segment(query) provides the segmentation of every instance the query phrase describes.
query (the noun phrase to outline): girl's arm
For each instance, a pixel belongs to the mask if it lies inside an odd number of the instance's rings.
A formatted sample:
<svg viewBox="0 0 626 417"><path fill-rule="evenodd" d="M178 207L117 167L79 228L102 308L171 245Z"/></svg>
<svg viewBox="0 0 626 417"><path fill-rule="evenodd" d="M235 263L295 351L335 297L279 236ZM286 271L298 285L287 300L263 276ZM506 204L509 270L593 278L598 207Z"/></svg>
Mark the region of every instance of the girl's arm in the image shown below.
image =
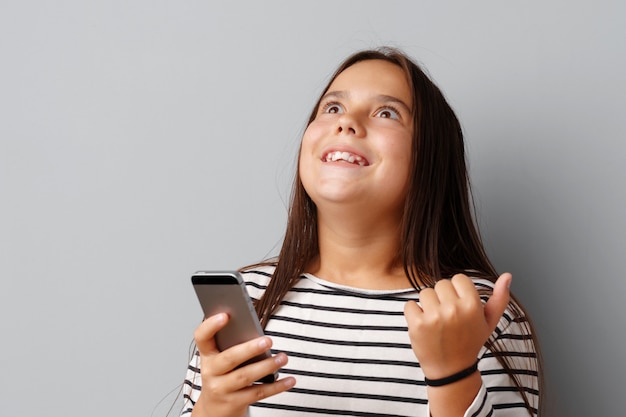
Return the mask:
<svg viewBox="0 0 626 417"><path fill-rule="evenodd" d="M510 274L503 274L496 282L492 295L486 304L482 303L472 280L464 275L457 275L450 280L439 281L433 289L422 290L420 294L420 306L414 302L407 303L405 311L412 347L427 379L435 380L448 377L472 366L477 360L480 353L485 351L483 346L496 328L509 302ZM441 386L428 386L429 407L432 417L444 416L449 417L466 415L469 408L488 412L491 407L486 403L488 395L480 372L476 371L461 379ZM508 375L502 370L507 386L513 384L508 381Z"/></svg>

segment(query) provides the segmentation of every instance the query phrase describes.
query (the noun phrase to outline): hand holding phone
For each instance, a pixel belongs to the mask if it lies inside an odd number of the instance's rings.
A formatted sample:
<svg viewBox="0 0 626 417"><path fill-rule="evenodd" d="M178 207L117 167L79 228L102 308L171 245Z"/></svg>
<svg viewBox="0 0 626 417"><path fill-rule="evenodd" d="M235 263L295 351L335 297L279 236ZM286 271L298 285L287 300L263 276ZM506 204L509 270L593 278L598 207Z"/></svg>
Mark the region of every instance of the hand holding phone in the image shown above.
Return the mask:
<svg viewBox="0 0 626 417"><path fill-rule="evenodd" d="M222 313L228 314L229 320L226 326L217 332L215 339L218 350L222 351L239 344L260 337L264 334L254 307L246 290L244 281L240 273L232 271L199 271L192 275L192 283L206 318ZM240 365L243 366L272 356L269 350ZM278 375L274 373L261 378L258 382L267 383L276 381Z"/></svg>

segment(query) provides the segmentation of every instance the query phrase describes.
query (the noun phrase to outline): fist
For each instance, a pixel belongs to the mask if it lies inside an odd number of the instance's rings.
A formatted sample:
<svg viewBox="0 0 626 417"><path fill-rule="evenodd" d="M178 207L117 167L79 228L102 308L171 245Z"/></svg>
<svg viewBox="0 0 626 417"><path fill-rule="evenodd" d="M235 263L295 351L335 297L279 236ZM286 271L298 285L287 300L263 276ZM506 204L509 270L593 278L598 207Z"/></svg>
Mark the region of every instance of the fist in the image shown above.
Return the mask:
<svg viewBox="0 0 626 417"><path fill-rule="evenodd" d="M426 376L433 379L446 377L470 366L475 362L480 350L494 330L509 302L509 288L512 277L510 273L504 273L496 281L492 295L484 306L472 280L463 274L457 274L453 278L438 281L434 288L423 289L420 293L420 305L414 301L406 302L404 313L408 327L412 348Z"/></svg>

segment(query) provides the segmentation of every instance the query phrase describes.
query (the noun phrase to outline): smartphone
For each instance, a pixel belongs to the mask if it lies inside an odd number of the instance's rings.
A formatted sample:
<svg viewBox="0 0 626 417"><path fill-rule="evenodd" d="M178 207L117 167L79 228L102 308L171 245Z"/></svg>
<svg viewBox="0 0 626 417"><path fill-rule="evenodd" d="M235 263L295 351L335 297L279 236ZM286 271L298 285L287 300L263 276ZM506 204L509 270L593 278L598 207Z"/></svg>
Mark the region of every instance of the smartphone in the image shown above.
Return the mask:
<svg viewBox="0 0 626 417"><path fill-rule="evenodd" d="M233 271L198 271L191 276L193 286L206 318L219 313L226 313L230 316L228 324L216 334L215 338L218 349L222 351L233 346L264 335L256 312L247 291L241 273ZM270 357L271 351L267 351L240 365L242 366ZM271 383L277 379L277 374L270 374L256 382L261 383Z"/></svg>

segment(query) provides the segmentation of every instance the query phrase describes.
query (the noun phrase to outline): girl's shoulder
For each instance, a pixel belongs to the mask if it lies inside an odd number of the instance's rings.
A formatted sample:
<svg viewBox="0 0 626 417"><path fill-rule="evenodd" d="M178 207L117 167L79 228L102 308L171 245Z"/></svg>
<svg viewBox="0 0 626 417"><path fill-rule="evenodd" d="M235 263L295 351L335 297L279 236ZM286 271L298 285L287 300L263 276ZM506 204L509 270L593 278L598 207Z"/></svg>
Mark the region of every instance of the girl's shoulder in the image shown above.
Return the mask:
<svg viewBox="0 0 626 417"><path fill-rule="evenodd" d="M247 290L251 298L258 300L266 289L269 282L275 269L275 265L267 264L263 264L242 268L240 271L246 284Z"/></svg>
<svg viewBox="0 0 626 417"><path fill-rule="evenodd" d="M517 334L524 338L528 338L530 333L530 328L529 319L523 306L515 296L511 292L509 302L492 336L494 339L506 334ZM471 278L475 286L483 303L487 302L492 293L495 283L490 280L483 278ZM509 335L508 337L514 337Z"/></svg>

